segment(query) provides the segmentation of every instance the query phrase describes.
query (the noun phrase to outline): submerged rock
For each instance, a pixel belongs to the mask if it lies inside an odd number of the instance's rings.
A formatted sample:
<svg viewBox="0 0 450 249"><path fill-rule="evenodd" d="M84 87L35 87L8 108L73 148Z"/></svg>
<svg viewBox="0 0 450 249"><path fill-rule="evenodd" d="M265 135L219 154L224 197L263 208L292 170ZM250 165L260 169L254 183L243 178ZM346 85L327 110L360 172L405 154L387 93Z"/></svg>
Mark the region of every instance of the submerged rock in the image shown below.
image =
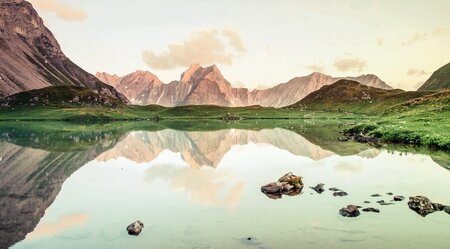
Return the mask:
<svg viewBox="0 0 450 249"><path fill-rule="evenodd" d="M384 200L380 200L376 202L380 204L381 205L385 205L383 206L388 205L393 205L393 203L389 202L385 202Z"/></svg>
<svg viewBox="0 0 450 249"><path fill-rule="evenodd" d="M424 217L429 214L434 212L438 210L428 198L424 196L417 196L413 197L409 197L408 206L411 210L415 211L418 214Z"/></svg>
<svg viewBox="0 0 450 249"><path fill-rule="evenodd" d="M389 195L393 195L393 193L391 192L389 192L385 194Z"/></svg>
<svg viewBox="0 0 450 249"><path fill-rule="evenodd" d="M372 194L371 197L380 197L382 195L378 194Z"/></svg>
<svg viewBox="0 0 450 249"><path fill-rule="evenodd" d="M364 203L368 204L369 203L371 202L369 201L364 201Z"/></svg>
<svg viewBox="0 0 450 249"><path fill-rule="evenodd" d="M406 198L403 196L394 196L393 200L396 201L402 201Z"/></svg>
<svg viewBox="0 0 450 249"><path fill-rule="evenodd" d="M357 206L353 205L348 205L348 206L343 208L339 210L339 214L345 217L356 217L360 215L360 213Z"/></svg>
<svg viewBox="0 0 450 249"><path fill-rule="evenodd" d="M329 190L334 192L338 191L342 191L340 189L333 187L331 188L329 188Z"/></svg>
<svg viewBox="0 0 450 249"><path fill-rule="evenodd" d="M129 235L133 235L135 236L139 235L144 227L144 223L138 220L129 225L126 229Z"/></svg>
<svg viewBox="0 0 450 249"><path fill-rule="evenodd" d="M368 208L361 209L363 210L361 211L368 212L374 212L378 213L381 211L379 209L370 207Z"/></svg>
<svg viewBox="0 0 450 249"><path fill-rule="evenodd" d="M293 196L300 194L302 190L303 186L302 182L301 177L295 175L290 172L283 176L276 182L272 182L261 187L261 191L267 196L272 199L278 199L282 197L282 195L286 195Z"/></svg>
<svg viewBox="0 0 450 249"><path fill-rule="evenodd" d="M315 187L309 187L314 190L318 193L320 194L325 191L324 186L324 184L322 183L317 184Z"/></svg>
<svg viewBox="0 0 450 249"><path fill-rule="evenodd" d="M337 191L339 192L335 192L334 191L333 196L337 197L336 196L342 197L343 196L349 195L344 191Z"/></svg>

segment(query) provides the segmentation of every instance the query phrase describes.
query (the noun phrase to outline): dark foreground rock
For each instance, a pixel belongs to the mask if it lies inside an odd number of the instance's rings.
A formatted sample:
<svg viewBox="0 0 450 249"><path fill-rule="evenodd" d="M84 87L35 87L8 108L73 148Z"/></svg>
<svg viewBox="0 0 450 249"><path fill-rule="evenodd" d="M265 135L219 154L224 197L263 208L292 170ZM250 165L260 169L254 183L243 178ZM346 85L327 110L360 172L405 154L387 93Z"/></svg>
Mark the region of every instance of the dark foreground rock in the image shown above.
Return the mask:
<svg viewBox="0 0 450 249"><path fill-rule="evenodd" d="M333 196L337 197L338 195L340 197L348 195L345 191L337 191L339 192L335 192L334 191Z"/></svg>
<svg viewBox="0 0 450 249"><path fill-rule="evenodd" d="M378 213L381 211L379 209L370 207L368 208L361 209L363 210L361 211L368 212L374 212Z"/></svg>
<svg viewBox="0 0 450 249"><path fill-rule="evenodd" d="M320 183L318 184L314 187L309 187L318 193L320 194L324 192L325 191L324 186L326 184Z"/></svg>
<svg viewBox="0 0 450 249"><path fill-rule="evenodd" d="M265 185L261 187L261 191L267 196L272 199L277 199L282 198L282 195L286 195L293 196L300 194L303 188L303 184L300 176L296 176L291 171L280 178L277 182L273 182Z"/></svg>
<svg viewBox="0 0 450 249"><path fill-rule="evenodd" d="M353 205L348 205L348 206L343 208L339 210L339 214L345 217L356 217L360 215L360 213L357 206Z"/></svg>
<svg viewBox="0 0 450 249"><path fill-rule="evenodd" d="M129 225L126 229L129 235L133 235L135 236L139 235L144 227L144 224L140 221L138 220Z"/></svg>
<svg viewBox="0 0 450 249"><path fill-rule="evenodd" d="M436 204L431 202L427 197L423 196L416 196L412 197L409 197L408 206L411 210L415 211L418 214L424 217L431 213L436 212L434 211L439 211L440 206L439 205L441 204Z"/></svg>

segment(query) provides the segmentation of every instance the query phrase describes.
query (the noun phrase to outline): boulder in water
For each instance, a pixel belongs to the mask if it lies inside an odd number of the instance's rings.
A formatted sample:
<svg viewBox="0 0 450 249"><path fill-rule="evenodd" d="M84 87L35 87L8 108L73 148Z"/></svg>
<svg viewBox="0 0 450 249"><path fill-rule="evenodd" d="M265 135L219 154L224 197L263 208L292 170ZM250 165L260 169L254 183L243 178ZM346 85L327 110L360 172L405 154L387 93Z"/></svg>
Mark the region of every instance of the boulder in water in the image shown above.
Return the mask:
<svg viewBox="0 0 450 249"><path fill-rule="evenodd" d="M129 235L131 235L138 236L141 232L144 227L144 223L139 220L138 220L129 225L126 229Z"/></svg>
<svg viewBox="0 0 450 249"><path fill-rule="evenodd" d="M358 206L352 205L348 205L348 206L341 209L340 208L339 214L345 217L356 217L360 215L360 213L357 207Z"/></svg>
<svg viewBox="0 0 450 249"><path fill-rule="evenodd" d="M261 187L261 191L267 196L272 199L278 199L282 197L282 195L286 195L293 196L300 194L304 185L303 184L300 176L296 176L291 171L283 176L276 182L272 182Z"/></svg>

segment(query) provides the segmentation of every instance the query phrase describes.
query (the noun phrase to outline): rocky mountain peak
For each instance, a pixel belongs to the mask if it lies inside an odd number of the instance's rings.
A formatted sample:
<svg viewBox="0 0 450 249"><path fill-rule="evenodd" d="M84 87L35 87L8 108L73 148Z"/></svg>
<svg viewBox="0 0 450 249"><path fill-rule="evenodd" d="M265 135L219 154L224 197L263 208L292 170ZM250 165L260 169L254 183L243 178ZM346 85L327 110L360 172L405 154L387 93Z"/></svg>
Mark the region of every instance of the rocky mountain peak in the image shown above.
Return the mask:
<svg viewBox="0 0 450 249"><path fill-rule="evenodd" d="M200 64L192 64L188 69L181 74L180 81L183 82L188 82L192 79L191 78L198 69L203 69Z"/></svg>
<svg viewBox="0 0 450 249"><path fill-rule="evenodd" d="M61 49L59 44L51 32L45 26L43 21L39 16L37 12L29 2L22 0L0 0L0 97L7 96L24 91L35 89L39 89L51 86L78 86L90 88L97 93L104 94L119 99L124 102L129 102L126 98L112 87L100 81L92 75L88 73L78 66L65 56Z"/></svg>

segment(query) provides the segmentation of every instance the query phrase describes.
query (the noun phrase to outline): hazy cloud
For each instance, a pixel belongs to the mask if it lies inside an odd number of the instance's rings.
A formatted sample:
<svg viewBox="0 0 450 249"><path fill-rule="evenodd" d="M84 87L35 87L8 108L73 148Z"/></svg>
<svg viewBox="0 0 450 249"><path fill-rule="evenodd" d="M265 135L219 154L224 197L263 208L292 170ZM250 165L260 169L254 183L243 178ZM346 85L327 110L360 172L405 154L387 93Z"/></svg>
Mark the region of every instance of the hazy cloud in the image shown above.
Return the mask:
<svg viewBox="0 0 450 249"><path fill-rule="evenodd" d="M336 59L334 63L334 67L339 71L345 72L350 71L356 71L360 72L364 70L367 66L367 62L359 58L351 56L352 55L346 55L340 57Z"/></svg>
<svg viewBox="0 0 450 249"><path fill-rule="evenodd" d="M60 217L56 222L52 223L47 223L39 224L34 231L27 235L27 239L35 239L47 236L53 236L61 233L76 226L80 226L85 224L88 220L88 216L82 212L78 214L70 214Z"/></svg>
<svg viewBox="0 0 450 249"><path fill-rule="evenodd" d="M427 36L427 33L423 32L416 32L410 39L401 43L402 46L406 46L411 45L418 42L425 40Z"/></svg>
<svg viewBox="0 0 450 249"><path fill-rule="evenodd" d="M444 27L438 27L434 29L433 30L432 32L433 36L439 36L446 35L448 32L449 31L448 28Z"/></svg>
<svg viewBox="0 0 450 249"><path fill-rule="evenodd" d="M225 28L222 30L222 34L229 40L229 45L233 47L239 52L243 53L247 51L246 50L243 44L243 43L242 39L240 35L237 31L230 28Z"/></svg>
<svg viewBox="0 0 450 249"><path fill-rule="evenodd" d="M309 70L314 72L318 72L323 73L324 71L324 66L320 64L309 64L311 65L306 65L305 68Z"/></svg>
<svg viewBox="0 0 450 249"><path fill-rule="evenodd" d="M34 7L41 10L50 12L54 13L57 17L66 21L82 21L86 19L87 17L86 13L83 10L75 8L63 3L58 2L58 0L30 0Z"/></svg>
<svg viewBox="0 0 450 249"><path fill-rule="evenodd" d="M169 183L169 187L174 191L180 191L185 193L192 202L206 206L225 206L231 208L235 207L240 201L243 195L246 183L242 180L236 179L234 175L228 170L223 170L208 168L202 168L197 170L186 167L181 168L170 164L157 164L145 171L144 180L149 183L152 183L159 179L161 179ZM191 179L197 179L194 181Z"/></svg>
<svg viewBox="0 0 450 249"><path fill-rule="evenodd" d="M406 74L409 76L414 75L424 75L428 74L427 72L422 69L421 69L412 68L408 70Z"/></svg>
<svg viewBox="0 0 450 249"><path fill-rule="evenodd" d="M376 38L376 43L378 47L382 47L384 44L384 38L380 37Z"/></svg>
<svg viewBox="0 0 450 249"><path fill-rule="evenodd" d="M230 29L217 30L219 29L209 29L207 30L203 30L192 33L184 42L172 43L167 46L167 51L158 54L152 50L145 50L142 55L144 62L150 67L156 69L171 69L181 66L186 67L194 63L207 64L221 63L231 65L234 59L246 51L239 33Z"/></svg>

